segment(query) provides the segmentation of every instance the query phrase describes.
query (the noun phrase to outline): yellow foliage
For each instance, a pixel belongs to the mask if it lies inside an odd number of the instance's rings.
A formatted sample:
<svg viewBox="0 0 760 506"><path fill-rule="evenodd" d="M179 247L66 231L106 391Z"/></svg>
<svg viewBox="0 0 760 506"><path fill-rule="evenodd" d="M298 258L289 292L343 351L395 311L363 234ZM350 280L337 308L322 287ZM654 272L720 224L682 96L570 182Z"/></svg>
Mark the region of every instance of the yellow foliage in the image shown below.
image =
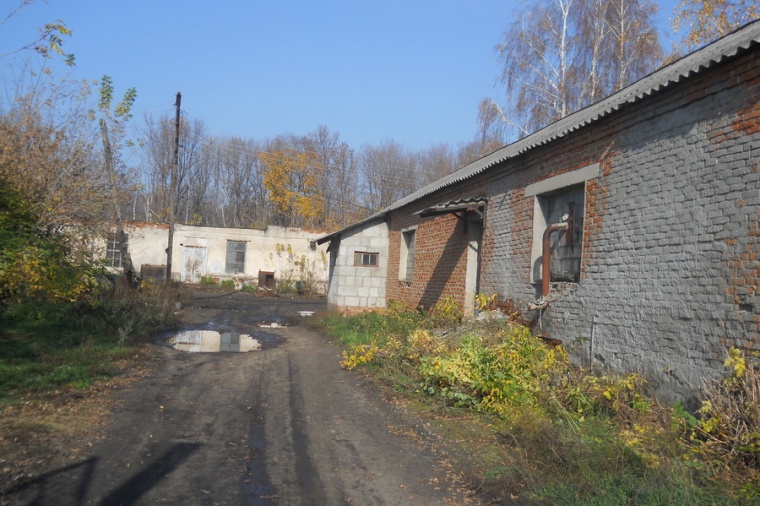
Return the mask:
<svg viewBox="0 0 760 506"><path fill-rule="evenodd" d="M747 363L745 358L743 354L739 349L733 347L728 349L728 358L724 361L724 366L733 368L736 377L740 379L745 372L747 368Z"/></svg>
<svg viewBox="0 0 760 506"><path fill-rule="evenodd" d="M413 360L419 360L421 357L431 355L438 355L448 351L448 343L443 339L433 334L426 330L420 329L416 329L410 333L407 339L407 344L404 355L406 359Z"/></svg>
<svg viewBox="0 0 760 506"><path fill-rule="evenodd" d="M312 225L324 216L324 204L319 192L319 179L316 167L316 154L309 152L293 152L275 151L262 153L258 156L265 167L264 184L269 193L270 199L276 210L290 220L291 225L297 226Z"/></svg>
<svg viewBox="0 0 760 506"><path fill-rule="evenodd" d="M475 302L475 307L477 310L484 311L491 310L495 305L496 301L499 295L495 293L489 296L482 292L477 294L476 294L474 298Z"/></svg>
<svg viewBox="0 0 760 506"><path fill-rule="evenodd" d="M688 47L695 47L709 43L729 33L740 26L757 17L760 13L755 2L751 0L739 0L735 1L721 0L682 0L675 9L677 14L673 21L673 28L676 33L683 26L687 26L687 32L683 40Z"/></svg>
<svg viewBox="0 0 760 506"><path fill-rule="evenodd" d="M356 345L350 348L350 350L343 351L343 359L340 363L343 368L350 371L361 365L372 362L377 354L380 350L375 342L368 345Z"/></svg>
<svg viewBox="0 0 760 506"><path fill-rule="evenodd" d="M89 271L77 268L63 259L53 257L47 252L34 246L27 246L6 257L7 262L0 271L0 285L7 296L17 302L33 299L43 299L54 302L74 302L89 298L97 282Z"/></svg>

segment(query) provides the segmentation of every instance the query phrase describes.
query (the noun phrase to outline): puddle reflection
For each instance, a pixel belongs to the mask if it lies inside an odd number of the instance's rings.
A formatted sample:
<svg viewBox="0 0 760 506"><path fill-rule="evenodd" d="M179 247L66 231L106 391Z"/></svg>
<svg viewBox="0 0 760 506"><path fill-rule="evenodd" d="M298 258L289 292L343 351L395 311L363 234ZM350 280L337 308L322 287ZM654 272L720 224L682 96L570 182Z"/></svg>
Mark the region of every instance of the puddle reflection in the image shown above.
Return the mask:
<svg viewBox="0 0 760 506"><path fill-rule="evenodd" d="M192 353L205 352L246 352L258 350L262 347L261 342L249 335L232 332L221 333L216 331L208 330L188 330L169 338L168 342L172 347L178 350Z"/></svg>

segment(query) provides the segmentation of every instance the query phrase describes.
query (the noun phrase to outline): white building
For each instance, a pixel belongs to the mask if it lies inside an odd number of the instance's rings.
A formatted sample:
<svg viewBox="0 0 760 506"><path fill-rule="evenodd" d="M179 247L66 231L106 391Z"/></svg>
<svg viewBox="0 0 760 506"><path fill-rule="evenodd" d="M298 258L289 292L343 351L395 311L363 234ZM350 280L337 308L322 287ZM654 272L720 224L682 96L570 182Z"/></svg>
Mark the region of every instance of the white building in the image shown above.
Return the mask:
<svg viewBox="0 0 760 506"><path fill-rule="evenodd" d="M237 286L249 285L273 288L277 282L309 284L321 292L326 291L328 268L327 248L314 245L313 241L325 234L294 228L270 226L262 230L256 229L223 228L176 225L173 239L172 266L172 279L188 283L200 283L202 278L216 281L233 280ZM135 270L143 278L165 278L169 227L165 224L136 222L127 222L125 226L129 250ZM108 267L116 271L121 270L121 253L115 234L111 234L97 249L97 253L105 260Z"/></svg>

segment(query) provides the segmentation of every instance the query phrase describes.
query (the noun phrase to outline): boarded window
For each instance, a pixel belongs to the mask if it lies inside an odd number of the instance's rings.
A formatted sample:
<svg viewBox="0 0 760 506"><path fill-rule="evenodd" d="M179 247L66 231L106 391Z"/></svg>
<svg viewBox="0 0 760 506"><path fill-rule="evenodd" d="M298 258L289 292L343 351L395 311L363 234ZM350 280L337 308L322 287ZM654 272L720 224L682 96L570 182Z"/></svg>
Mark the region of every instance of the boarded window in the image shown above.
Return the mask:
<svg viewBox="0 0 760 506"><path fill-rule="evenodd" d="M399 271L399 279L402 281L411 282L413 278L415 241L416 229L404 231L403 230L402 235Z"/></svg>
<svg viewBox="0 0 760 506"><path fill-rule="evenodd" d="M123 267L122 263L121 246L116 233L109 233L107 236L107 242L105 263L107 267L121 268ZM124 234L125 241L128 241L128 235Z"/></svg>
<svg viewBox="0 0 760 506"><path fill-rule="evenodd" d="M245 264L246 242L242 241L235 241L227 240L227 248L225 272L230 274L241 273L245 272Z"/></svg>
<svg viewBox="0 0 760 506"><path fill-rule="evenodd" d="M355 252L354 257L354 266L377 267L378 265L379 254L375 252Z"/></svg>

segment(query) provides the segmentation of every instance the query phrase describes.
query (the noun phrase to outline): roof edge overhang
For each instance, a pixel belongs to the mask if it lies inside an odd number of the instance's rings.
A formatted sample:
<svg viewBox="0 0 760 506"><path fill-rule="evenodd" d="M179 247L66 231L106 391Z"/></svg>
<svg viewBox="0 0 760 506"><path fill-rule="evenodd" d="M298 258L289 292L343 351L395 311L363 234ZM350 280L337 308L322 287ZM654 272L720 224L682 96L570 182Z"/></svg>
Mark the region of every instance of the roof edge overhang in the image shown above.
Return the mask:
<svg viewBox="0 0 760 506"><path fill-rule="evenodd" d="M324 236L318 238L312 241L314 244L319 245L332 241L350 231L368 224L374 221L379 221L384 219L387 213L383 212L379 212L359 222Z"/></svg>
<svg viewBox="0 0 760 506"><path fill-rule="evenodd" d="M464 181L510 159L518 156L539 146L547 144L598 121L632 104L647 98L660 91L706 71L760 44L760 20L756 20L668 65L659 69L630 85L598 102L565 117L515 142L505 146L412 193L362 221L317 240L318 245L345 232L377 219L383 218L390 213L451 185Z"/></svg>

